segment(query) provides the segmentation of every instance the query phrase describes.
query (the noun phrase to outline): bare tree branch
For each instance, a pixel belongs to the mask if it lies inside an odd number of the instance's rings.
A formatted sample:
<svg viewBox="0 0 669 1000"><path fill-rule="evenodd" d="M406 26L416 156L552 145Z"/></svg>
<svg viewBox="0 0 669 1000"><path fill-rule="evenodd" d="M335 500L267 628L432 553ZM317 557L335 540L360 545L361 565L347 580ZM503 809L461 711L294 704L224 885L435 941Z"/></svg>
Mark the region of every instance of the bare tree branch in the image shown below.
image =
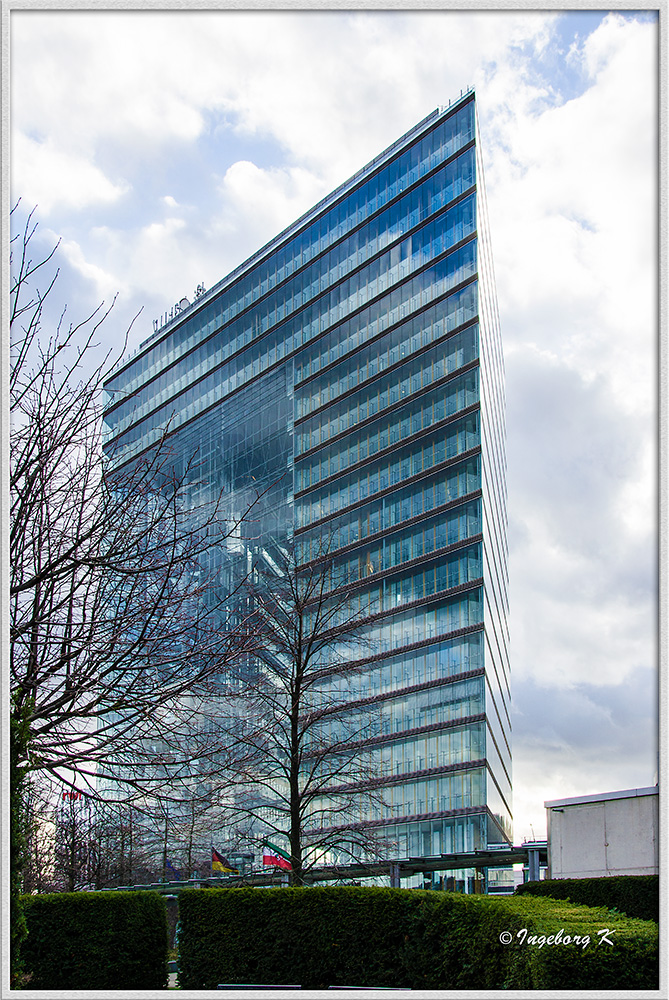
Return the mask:
<svg viewBox="0 0 669 1000"><path fill-rule="evenodd" d="M249 623L229 615L234 596L224 592L205 558L214 546L223 546L236 525L228 521L219 495L202 502L194 500L200 477L197 454L181 465L169 447L168 428L152 451L118 469L105 438L102 391L118 359L97 347L98 330L112 309L101 306L81 323L65 326L64 311L55 333L46 336L41 326L45 302L56 286L58 272L50 270L57 246L35 261L31 256L36 227L31 213L22 234L12 241L11 321L10 596L10 679L15 713L28 712L30 727L28 767L50 775L60 783L84 783L93 795L102 781L118 781L147 795L162 779L165 789L200 770L218 773L237 754L214 742L207 720L215 708L220 681L256 645Z"/></svg>
<svg viewBox="0 0 669 1000"><path fill-rule="evenodd" d="M347 588L334 586L333 565L325 542L319 559L307 566L299 566L294 551L275 545L259 552L253 580L247 586L251 611L250 623L259 651L254 665L247 664L244 673L237 678L237 708L225 737L242 749L233 784L233 799L228 806L229 823L238 836L259 844L269 836L289 839L290 883L301 884L308 869L325 857L378 853L384 847L358 823L361 791L372 798L378 793L367 782L358 746L375 733L374 723L363 713L353 711L345 696L336 693L332 681L355 677L363 668L348 656L364 644L364 621L352 613Z"/></svg>

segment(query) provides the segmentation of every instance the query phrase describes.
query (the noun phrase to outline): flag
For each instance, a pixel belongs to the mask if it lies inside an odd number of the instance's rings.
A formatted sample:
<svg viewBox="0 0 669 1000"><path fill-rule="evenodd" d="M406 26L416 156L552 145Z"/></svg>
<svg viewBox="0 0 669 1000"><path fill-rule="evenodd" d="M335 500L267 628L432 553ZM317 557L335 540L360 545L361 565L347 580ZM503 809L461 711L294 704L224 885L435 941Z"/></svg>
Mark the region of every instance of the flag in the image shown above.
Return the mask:
<svg viewBox="0 0 669 1000"><path fill-rule="evenodd" d="M282 869L292 871L292 866L290 862L290 856L275 845L270 842L266 842L263 846L263 866L276 866Z"/></svg>
<svg viewBox="0 0 669 1000"><path fill-rule="evenodd" d="M239 871L232 866L227 859L223 856L212 846L212 871L218 871L224 873L239 874Z"/></svg>

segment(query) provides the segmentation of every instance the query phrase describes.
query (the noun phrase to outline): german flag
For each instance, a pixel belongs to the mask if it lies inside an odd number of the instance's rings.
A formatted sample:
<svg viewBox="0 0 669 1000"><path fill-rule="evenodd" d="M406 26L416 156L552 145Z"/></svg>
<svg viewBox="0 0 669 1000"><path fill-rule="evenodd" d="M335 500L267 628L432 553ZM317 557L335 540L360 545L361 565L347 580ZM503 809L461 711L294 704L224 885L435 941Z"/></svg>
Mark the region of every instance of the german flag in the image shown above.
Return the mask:
<svg viewBox="0 0 669 1000"><path fill-rule="evenodd" d="M223 856L212 846L212 871L216 871L229 874L239 874L239 870L232 867L225 857Z"/></svg>

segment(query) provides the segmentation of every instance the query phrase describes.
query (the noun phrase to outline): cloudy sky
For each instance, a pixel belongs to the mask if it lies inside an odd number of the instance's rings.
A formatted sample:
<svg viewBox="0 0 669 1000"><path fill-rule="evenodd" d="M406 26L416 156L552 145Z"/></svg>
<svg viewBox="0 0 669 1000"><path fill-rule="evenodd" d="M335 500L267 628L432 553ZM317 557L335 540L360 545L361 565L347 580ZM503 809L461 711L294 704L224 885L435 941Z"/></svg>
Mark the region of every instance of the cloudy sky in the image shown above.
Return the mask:
<svg viewBox="0 0 669 1000"><path fill-rule="evenodd" d="M516 840L545 836L544 799L650 785L657 779L656 684L657 67L658 25L652 13L563 12L175 11L74 12L26 10L11 12L11 191L22 199L16 222L34 205L44 246L61 237L59 300L73 320L119 295L101 339L119 345L132 316L143 309L130 334L130 350L151 333L153 319L202 282L209 287L427 114L471 85L477 88L507 375Z"/></svg>

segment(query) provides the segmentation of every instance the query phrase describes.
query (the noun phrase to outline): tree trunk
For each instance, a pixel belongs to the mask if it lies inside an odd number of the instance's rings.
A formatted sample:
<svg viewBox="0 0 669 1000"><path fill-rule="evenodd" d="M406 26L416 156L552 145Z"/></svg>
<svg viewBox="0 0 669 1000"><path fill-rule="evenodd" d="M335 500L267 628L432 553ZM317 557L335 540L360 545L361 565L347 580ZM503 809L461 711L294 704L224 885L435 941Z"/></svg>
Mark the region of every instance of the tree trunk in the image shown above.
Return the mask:
<svg viewBox="0 0 669 1000"><path fill-rule="evenodd" d="M300 763L299 746L299 723L300 693L298 681L294 695L290 723L290 776L289 780L290 788L290 836L291 870L288 883L292 886L300 886L304 884L302 865L302 842L300 780L299 767Z"/></svg>

